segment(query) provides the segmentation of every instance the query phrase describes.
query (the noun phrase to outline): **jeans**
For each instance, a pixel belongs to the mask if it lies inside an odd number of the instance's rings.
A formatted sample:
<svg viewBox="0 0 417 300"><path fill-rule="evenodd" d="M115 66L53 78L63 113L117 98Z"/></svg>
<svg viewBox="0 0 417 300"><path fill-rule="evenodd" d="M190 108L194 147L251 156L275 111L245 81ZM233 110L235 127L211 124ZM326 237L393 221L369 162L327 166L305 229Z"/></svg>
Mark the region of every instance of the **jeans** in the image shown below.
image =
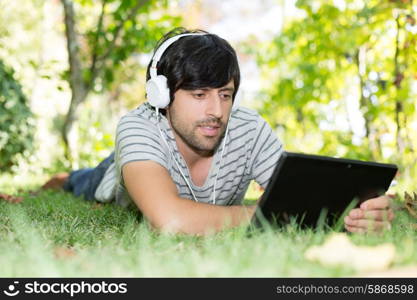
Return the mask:
<svg viewBox="0 0 417 300"><path fill-rule="evenodd" d="M97 167L93 168L85 168L77 170L71 172L69 178L65 183L63 187L64 190L72 193L76 196L83 196L86 200L93 201L95 200L94 195L97 188L103 178L106 171L109 167L114 161L114 151L108 157L101 162Z"/></svg>

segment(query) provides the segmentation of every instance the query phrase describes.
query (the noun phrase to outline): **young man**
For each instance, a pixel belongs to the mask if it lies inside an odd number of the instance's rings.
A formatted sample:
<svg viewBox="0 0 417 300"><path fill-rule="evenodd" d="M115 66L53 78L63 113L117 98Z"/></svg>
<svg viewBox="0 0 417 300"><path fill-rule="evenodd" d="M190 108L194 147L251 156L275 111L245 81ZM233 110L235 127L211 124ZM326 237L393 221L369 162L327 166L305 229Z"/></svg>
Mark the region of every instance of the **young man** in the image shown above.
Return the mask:
<svg viewBox="0 0 417 300"><path fill-rule="evenodd" d="M100 201L108 201L115 198L116 202L123 205L134 203L155 228L164 231L192 234L202 234L248 223L257 206L243 206L242 201L251 179L266 188L277 161L283 150L283 146L270 127L257 113L249 109L232 107L240 82L240 72L235 52L228 42L215 35L200 31L187 31L181 28L168 33L159 44L147 72L147 102L123 117L118 124L114 157L107 158L98 168L73 172L65 185L66 189ZM378 231L389 226L393 216L387 195L364 202L358 209L353 209L345 220L345 228L352 232L364 232L371 226Z"/></svg>

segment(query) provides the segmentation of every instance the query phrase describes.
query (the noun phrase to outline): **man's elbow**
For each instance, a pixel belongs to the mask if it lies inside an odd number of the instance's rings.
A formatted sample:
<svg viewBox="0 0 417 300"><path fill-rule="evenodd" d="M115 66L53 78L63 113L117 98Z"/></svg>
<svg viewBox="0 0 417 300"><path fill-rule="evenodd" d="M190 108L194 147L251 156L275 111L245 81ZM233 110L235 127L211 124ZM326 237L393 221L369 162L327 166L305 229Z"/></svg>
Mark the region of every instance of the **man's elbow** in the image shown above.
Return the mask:
<svg viewBox="0 0 417 300"><path fill-rule="evenodd" d="M151 222L152 227L159 232L173 234L186 233L180 221L176 219L169 219L171 220L166 220L162 222Z"/></svg>
<svg viewBox="0 0 417 300"><path fill-rule="evenodd" d="M201 224L196 224L189 220L184 217L176 215L171 215L169 216L165 216L164 218L149 220L152 228L158 232L163 233L174 234L195 235L200 236L214 233L217 231L209 226L205 225L201 226Z"/></svg>
<svg viewBox="0 0 417 300"><path fill-rule="evenodd" d="M163 233L177 234L182 233L187 233L185 224L184 223L181 219L183 219L181 217L173 214L168 214L170 215L156 216L152 217L154 218L148 218L148 220L154 230Z"/></svg>

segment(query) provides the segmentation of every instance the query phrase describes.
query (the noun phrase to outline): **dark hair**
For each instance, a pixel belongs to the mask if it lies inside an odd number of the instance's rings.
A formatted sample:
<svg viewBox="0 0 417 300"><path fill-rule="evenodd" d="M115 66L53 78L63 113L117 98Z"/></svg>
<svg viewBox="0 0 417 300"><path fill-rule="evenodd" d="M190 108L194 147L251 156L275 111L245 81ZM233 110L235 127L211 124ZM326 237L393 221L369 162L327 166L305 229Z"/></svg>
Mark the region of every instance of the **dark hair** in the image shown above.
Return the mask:
<svg viewBox="0 0 417 300"><path fill-rule="evenodd" d="M240 85L240 72L236 54L234 50L228 42L214 34L211 34L201 30L187 30L180 27L168 32L158 43L154 51L165 41L170 38L179 34L190 33L207 33L204 35L194 35L182 37L167 48L157 65L157 74L167 76L167 83L170 90L170 99L172 104L174 97L174 93L179 89L191 90L202 88L218 88L226 85L229 81L233 80L235 89L233 95L233 101ZM150 79L150 62L147 69L147 80Z"/></svg>

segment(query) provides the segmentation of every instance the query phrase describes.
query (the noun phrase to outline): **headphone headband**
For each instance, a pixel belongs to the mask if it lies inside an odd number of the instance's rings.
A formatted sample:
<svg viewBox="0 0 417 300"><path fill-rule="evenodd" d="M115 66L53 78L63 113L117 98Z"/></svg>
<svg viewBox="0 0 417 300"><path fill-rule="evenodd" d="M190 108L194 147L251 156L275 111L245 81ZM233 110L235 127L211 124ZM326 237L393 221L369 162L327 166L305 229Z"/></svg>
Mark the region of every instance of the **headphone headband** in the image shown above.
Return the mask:
<svg viewBox="0 0 417 300"><path fill-rule="evenodd" d="M186 36L201 35L207 35L207 33L202 32L198 32L196 33L189 33L179 34L168 39L161 44L156 51L153 56L151 65L150 70L150 74L151 78L155 78L157 75L157 69L156 71L157 64L161 58L166 49L175 42L179 39Z"/></svg>
<svg viewBox="0 0 417 300"><path fill-rule="evenodd" d="M164 108L168 106L170 102L170 92L167 83L167 78L163 75L157 75L157 64L160 59L167 48L172 44L182 37L186 36L197 35L206 35L207 33L200 32L198 33L189 33L179 34L175 36L168 39L161 44L155 52L153 56L149 72L150 72L150 78L146 84L146 92L149 103L153 106L157 108Z"/></svg>

